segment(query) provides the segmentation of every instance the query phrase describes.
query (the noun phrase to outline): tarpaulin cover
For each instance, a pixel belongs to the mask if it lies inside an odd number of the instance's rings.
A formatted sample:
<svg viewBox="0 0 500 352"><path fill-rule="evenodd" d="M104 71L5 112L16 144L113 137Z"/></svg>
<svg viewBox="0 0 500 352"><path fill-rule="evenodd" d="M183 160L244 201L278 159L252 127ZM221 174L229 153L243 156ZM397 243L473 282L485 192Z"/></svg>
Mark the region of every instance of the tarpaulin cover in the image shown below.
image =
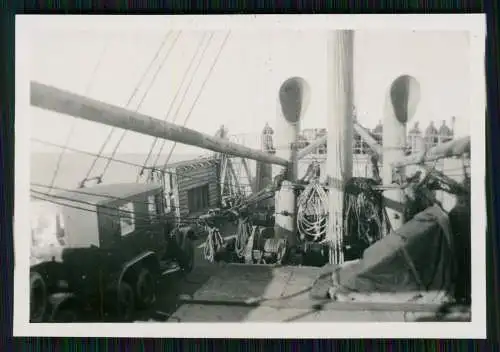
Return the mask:
<svg viewBox="0 0 500 352"><path fill-rule="evenodd" d="M366 294L398 293L402 300L406 300L416 293L433 292L446 293L452 291L454 271L453 243L447 215L437 206L433 206L418 214L411 220L398 229L372 245L364 251L362 259L351 264L339 267L333 273L333 286L329 293L334 298L341 296L348 296L357 297ZM397 300L395 296L391 296Z"/></svg>

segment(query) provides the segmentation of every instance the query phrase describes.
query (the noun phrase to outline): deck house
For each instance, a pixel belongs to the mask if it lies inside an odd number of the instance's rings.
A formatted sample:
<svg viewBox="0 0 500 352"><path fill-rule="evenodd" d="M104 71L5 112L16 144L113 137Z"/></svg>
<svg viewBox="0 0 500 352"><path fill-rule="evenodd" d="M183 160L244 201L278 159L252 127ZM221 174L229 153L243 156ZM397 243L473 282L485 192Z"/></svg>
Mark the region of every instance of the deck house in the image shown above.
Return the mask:
<svg viewBox="0 0 500 352"><path fill-rule="evenodd" d="M196 217L210 209L220 206L221 199L219 187L219 160L214 157L207 157L205 158L198 158L169 164L165 172L165 180L166 200L167 210L174 213L177 219L183 219Z"/></svg>

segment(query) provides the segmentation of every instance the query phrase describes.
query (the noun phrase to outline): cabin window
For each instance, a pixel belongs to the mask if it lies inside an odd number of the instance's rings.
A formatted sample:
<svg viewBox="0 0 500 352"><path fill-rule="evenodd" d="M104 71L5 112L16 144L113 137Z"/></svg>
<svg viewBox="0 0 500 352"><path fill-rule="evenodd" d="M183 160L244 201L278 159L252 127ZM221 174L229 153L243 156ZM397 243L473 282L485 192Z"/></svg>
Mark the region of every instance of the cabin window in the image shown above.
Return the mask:
<svg viewBox="0 0 500 352"><path fill-rule="evenodd" d="M194 188L188 191L188 204L189 212L195 212L205 210L209 207L209 188L208 184L203 186Z"/></svg>
<svg viewBox="0 0 500 352"><path fill-rule="evenodd" d="M135 230L135 220L134 207L132 202L130 202L120 206L119 211L120 222L121 236L125 236L131 233Z"/></svg>

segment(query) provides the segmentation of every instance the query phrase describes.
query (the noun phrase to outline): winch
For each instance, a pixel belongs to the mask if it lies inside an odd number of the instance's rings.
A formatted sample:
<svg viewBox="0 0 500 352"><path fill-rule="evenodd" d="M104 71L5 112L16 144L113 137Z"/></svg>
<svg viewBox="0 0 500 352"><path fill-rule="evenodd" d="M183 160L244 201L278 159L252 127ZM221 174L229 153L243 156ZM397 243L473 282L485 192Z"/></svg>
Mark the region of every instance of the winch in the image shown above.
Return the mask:
<svg viewBox="0 0 500 352"><path fill-rule="evenodd" d="M250 216L251 220L254 225L266 227L270 227L274 226L275 217L274 215L274 211L270 209L259 209L253 212L252 212Z"/></svg>

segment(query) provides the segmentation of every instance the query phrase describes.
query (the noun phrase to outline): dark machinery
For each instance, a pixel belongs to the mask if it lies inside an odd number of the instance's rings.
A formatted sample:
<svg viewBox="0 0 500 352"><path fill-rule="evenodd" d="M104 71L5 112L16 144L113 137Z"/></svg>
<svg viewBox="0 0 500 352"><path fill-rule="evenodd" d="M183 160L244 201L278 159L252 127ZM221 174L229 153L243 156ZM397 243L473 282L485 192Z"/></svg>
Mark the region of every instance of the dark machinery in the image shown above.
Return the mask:
<svg viewBox="0 0 500 352"><path fill-rule="evenodd" d="M275 181L275 184L259 193L250 197L243 202L232 202L226 201L226 204L235 204L235 206L224 209L213 209L201 216L200 220L204 225L208 232L205 248L205 258L210 261L221 261L254 264L273 264L322 266L328 262L329 252L328 247L325 242L326 222L326 213L324 208L321 214L306 214L306 223L313 226L305 229L314 236L304 236L304 231L291 235L297 237L298 241L288 241L282 238L277 238L275 234L275 207L265 205L260 201L274 197L280 183ZM223 239L218 230L224 221L237 223L235 236ZM297 197L307 190L308 182L302 179L299 184L294 187L292 191ZM317 169L310 170L317 175Z"/></svg>

